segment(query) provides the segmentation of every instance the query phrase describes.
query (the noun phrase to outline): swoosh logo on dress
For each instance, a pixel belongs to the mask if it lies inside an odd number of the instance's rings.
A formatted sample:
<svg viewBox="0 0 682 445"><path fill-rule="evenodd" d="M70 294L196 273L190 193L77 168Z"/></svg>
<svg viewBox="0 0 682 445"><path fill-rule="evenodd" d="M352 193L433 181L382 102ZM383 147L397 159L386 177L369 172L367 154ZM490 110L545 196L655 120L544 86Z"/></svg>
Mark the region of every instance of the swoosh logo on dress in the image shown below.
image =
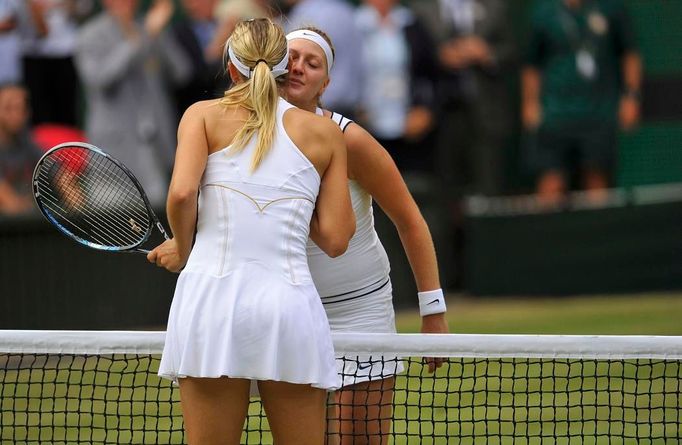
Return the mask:
<svg viewBox="0 0 682 445"><path fill-rule="evenodd" d="M372 366L372 363L370 362L368 363L359 363L358 366L358 370L363 370L368 368Z"/></svg>

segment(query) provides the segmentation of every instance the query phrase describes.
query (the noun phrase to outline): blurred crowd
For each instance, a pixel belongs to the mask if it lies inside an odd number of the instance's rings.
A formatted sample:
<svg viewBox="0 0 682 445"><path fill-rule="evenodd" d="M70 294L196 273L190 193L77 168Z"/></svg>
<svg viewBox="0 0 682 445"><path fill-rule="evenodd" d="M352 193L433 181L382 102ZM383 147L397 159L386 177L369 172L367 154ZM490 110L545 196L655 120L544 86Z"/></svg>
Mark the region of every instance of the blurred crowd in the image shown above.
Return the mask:
<svg viewBox="0 0 682 445"><path fill-rule="evenodd" d="M173 161L177 123L182 113L192 102L221 96L230 84L224 72L224 44L238 20L267 16L279 21L287 31L314 24L332 38L336 54L330 84L322 97L322 106L360 122L383 144L406 177L429 177L452 203L467 195L489 196L513 193L505 176L513 152L532 172L539 203L559 205L569 189L587 189L596 201L614 181L618 131L634 129L639 119L642 68L635 37L622 0L537 0L528 12L527 38L520 39L509 16L510 0L298 0L0 0L0 213L15 214L31 209L31 169L42 152L63 141L87 141L105 150L133 169L154 204L162 206ZM518 141L522 150L509 150Z"/></svg>

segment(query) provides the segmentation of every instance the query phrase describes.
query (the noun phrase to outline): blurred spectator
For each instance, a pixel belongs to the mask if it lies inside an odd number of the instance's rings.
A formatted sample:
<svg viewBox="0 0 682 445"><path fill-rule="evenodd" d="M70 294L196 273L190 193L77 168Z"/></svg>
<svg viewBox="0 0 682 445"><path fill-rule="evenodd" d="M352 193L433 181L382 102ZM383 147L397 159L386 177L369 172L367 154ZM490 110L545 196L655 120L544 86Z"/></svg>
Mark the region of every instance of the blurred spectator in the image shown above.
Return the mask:
<svg viewBox="0 0 682 445"><path fill-rule="evenodd" d="M85 11L76 6L82 4L76 0L25 0L22 4L19 27L20 32L24 82L30 93L33 124L50 123L59 123L73 126L77 125L78 88L79 84L73 61L77 31L77 15Z"/></svg>
<svg viewBox="0 0 682 445"><path fill-rule="evenodd" d="M222 58L225 43L231 34L237 22L250 19L259 18L269 18L277 22L281 22L282 10L281 6L288 0L218 0L215 10L215 16L219 23L219 26L215 34L210 51L220 50Z"/></svg>
<svg viewBox="0 0 682 445"><path fill-rule="evenodd" d="M153 204L158 205L164 201L168 182L168 173L172 165L176 143L176 108L170 98L169 88L185 83L192 73L190 63L171 34L165 31L174 10L172 0L156 0L149 9L142 24L136 22L135 15L139 4L139 0L102 0L103 12L84 25L79 36L77 48L77 66L86 89L89 110L86 120L87 135L89 140L127 165L138 177Z"/></svg>
<svg viewBox="0 0 682 445"><path fill-rule="evenodd" d="M355 8L344 0L286 0L291 8L283 22L287 32L306 26L313 26L320 29L330 36L335 48L335 56L330 78L331 82L323 94L321 99L323 107L339 113L349 118L353 119L357 110L363 90L362 80L358 75L362 68L358 50L363 44L355 24Z"/></svg>
<svg viewBox="0 0 682 445"><path fill-rule="evenodd" d="M31 135L33 140L44 152L57 145L68 142L88 142L84 132L78 128L59 124L41 124L32 128Z"/></svg>
<svg viewBox="0 0 682 445"><path fill-rule="evenodd" d="M216 17L222 21L231 17L235 22L244 19L268 17L273 18L279 14L278 5L287 0L218 0L218 4L216 8Z"/></svg>
<svg viewBox="0 0 682 445"><path fill-rule="evenodd" d="M189 81L176 90L176 97L181 115L191 104L200 100L211 99L222 96L229 84L229 80L222 63L222 51L224 43L234 27L234 23L222 23L217 20L214 13L217 6L218 0L182 0L185 15L173 25L173 32L178 42L192 63L192 75Z"/></svg>
<svg viewBox="0 0 682 445"><path fill-rule="evenodd" d="M21 81L20 51L17 29L17 20L19 8L19 0L0 0L0 61L0 84L15 83Z"/></svg>
<svg viewBox="0 0 682 445"><path fill-rule="evenodd" d="M398 4L397 0L365 0L365 4L358 9L356 22L362 38L361 55L364 89L361 101L361 113L359 117L366 125L371 133L389 152L402 172L433 169L433 157L426 139L434 124L435 84L437 65L432 38L411 10Z"/></svg>
<svg viewBox="0 0 682 445"><path fill-rule="evenodd" d="M27 128L29 118L28 95L26 89L16 84L7 84L0 87L0 214L17 214L26 212L33 207L31 188L32 173L41 153L31 140Z"/></svg>
<svg viewBox="0 0 682 445"><path fill-rule="evenodd" d="M622 0L544 0L537 2L532 11L532 25L527 62L522 74L522 120L526 130L536 132L534 160L539 176L537 183L538 198L543 203L553 205L561 202L568 183L575 175L579 175L584 188L588 190L588 196L598 201L605 196L604 189L612 183L616 159L618 124L625 130L633 129L639 119L639 98L642 69L631 25Z"/></svg>
<svg viewBox="0 0 682 445"><path fill-rule="evenodd" d="M515 56L515 45L511 21L508 15L508 0L414 0L415 11L421 16L437 40L441 70L438 92L442 108L438 141L438 157L441 174L450 191L458 191L463 186L466 193L497 195L504 190L505 151L512 128L513 114L506 80L511 70Z"/></svg>

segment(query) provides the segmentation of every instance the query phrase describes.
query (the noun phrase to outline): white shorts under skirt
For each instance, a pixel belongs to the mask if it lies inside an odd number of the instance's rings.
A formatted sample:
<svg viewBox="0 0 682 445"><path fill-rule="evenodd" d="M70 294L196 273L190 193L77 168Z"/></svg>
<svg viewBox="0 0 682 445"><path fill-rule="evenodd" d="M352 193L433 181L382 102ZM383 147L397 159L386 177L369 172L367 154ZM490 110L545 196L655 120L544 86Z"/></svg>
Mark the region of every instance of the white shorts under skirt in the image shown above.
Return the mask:
<svg viewBox="0 0 682 445"><path fill-rule="evenodd" d="M396 333L395 318L392 297L391 280L387 277L375 286L376 290L359 297L333 303L325 303L324 306L332 332L377 333ZM345 356L336 355L337 370L342 378L342 386L345 386L392 377L404 371L404 366L401 360L395 356L379 356L375 355Z"/></svg>

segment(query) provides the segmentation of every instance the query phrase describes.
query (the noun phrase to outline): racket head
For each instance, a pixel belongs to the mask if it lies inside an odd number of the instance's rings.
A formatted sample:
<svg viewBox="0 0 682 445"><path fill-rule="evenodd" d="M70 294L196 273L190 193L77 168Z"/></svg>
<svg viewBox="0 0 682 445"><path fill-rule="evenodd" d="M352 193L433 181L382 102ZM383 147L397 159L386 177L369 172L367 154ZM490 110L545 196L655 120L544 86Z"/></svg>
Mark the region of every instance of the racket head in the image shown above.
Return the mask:
<svg viewBox="0 0 682 445"><path fill-rule="evenodd" d="M149 238L153 225L160 225L140 184L131 171L123 164L94 145L80 142L67 142L53 147L42 156L34 169L32 182L35 201L42 214L61 232L81 244L94 249L108 251L144 251L137 248Z"/></svg>

